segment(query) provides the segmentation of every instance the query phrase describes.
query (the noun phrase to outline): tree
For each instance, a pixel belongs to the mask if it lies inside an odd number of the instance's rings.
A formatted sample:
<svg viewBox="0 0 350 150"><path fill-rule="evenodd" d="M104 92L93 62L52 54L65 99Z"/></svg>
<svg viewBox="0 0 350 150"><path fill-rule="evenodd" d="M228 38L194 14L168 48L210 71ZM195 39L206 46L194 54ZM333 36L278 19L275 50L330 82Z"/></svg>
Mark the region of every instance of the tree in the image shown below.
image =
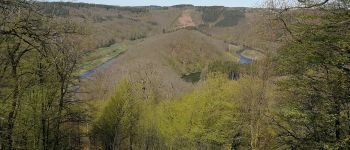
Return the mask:
<svg viewBox="0 0 350 150"><path fill-rule="evenodd" d="M349 83L350 79L349 68L350 61L349 34L349 22L350 14L348 9L349 1L332 1L325 0L320 2L304 1L299 1L302 5L295 7L280 9L279 14L287 13L293 17L287 21L281 16L279 17L287 32L292 37L280 50L277 57L281 75L286 77L279 83L281 95L281 101L279 105L280 110L277 110L278 114L273 120L279 132L280 142L285 148L298 149L349 149L349 139L350 135L349 120L349 105L350 99L349 94Z"/></svg>
<svg viewBox="0 0 350 150"><path fill-rule="evenodd" d="M82 121L81 110L76 107L77 99L72 98L72 94L74 89L74 78L73 74L79 57L74 42L70 37L77 32L77 27L72 24L56 21L47 16L43 15L35 2L23 0L5 0L0 2L0 57L1 61L0 66L0 97L1 103L0 108L1 122L0 133L2 138L0 140L1 148L8 149L47 149L52 148L59 149L66 148L73 145L66 145L62 143L66 137L61 136L63 132L60 128L63 123L66 127L70 123Z"/></svg>
<svg viewBox="0 0 350 150"><path fill-rule="evenodd" d="M97 118L94 124L92 133L94 134L93 138L101 143L96 145L102 145L104 149L111 149L109 150L118 149L128 149L132 150L133 145L135 136L137 129L138 122L140 114L140 103L142 103L141 95L142 89L133 84L127 80L125 80L120 82L114 95L108 101L107 99L106 105L103 109L101 114Z"/></svg>
<svg viewBox="0 0 350 150"><path fill-rule="evenodd" d="M233 137L238 128L239 122L238 120L239 116L236 111L237 105L234 95L237 90L237 86L236 81L230 81L224 74L210 74L207 78L197 89L181 97L180 99L168 102L163 102L158 108L158 112L159 128L161 136L167 149L225 149L230 148L234 137Z"/></svg>

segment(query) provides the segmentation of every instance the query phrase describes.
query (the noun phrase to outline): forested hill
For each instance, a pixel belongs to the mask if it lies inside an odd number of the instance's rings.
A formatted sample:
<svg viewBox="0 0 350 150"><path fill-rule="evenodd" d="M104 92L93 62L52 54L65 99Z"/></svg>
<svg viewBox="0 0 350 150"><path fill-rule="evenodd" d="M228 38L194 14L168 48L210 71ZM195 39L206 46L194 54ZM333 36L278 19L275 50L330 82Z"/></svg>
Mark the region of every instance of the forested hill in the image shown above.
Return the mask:
<svg viewBox="0 0 350 150"><path fill-rule="evenodd" d="M54 15L57 17L70 18L77 23L85 26L90 36L83 37L83 42L86 50L91 50L125 40L133 40L172 31L178 27L178 18L181 17L182 12L186 11L193 21L197 30L222 40L246 45L252 47L262 49L271 48L275 48L274 46L268 47L274 43L265 44L267 39L261 39L260 34L268 34L266 31L266 21L263 19L265 11L261 9L255 8L234 7L234 8L219 6L206 6L178 5L165 7L153 6L127 7L80 3L62 2L40 2L41 7L46 14ZM271 39L276 39L276 37L271 37Z"/></svg>

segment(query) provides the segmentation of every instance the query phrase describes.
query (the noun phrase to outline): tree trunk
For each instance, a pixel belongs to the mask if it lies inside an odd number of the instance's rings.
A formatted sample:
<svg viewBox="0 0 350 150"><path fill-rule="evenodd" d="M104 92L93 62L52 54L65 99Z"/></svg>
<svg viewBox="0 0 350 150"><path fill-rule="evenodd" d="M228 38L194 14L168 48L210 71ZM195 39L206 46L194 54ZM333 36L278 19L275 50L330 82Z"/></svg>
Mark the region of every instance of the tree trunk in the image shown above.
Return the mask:
<svg viewBox="0 0 350 150"><path fill-rule="evenodd" d="M341 137L341 131L340 114L341 116L340 111L340 106L341 108L340 104L339 99L335 99L336 101L336 116L335 125L335 129L336 141L339 141Z"/></svg>
<svg viewBox="0 0 350 150"><path fill-rule="evenodd" d="M129 150L133 150L133 149L132 146L133 148L132 143L133 143L132 136L130 136L129 139Z"/></svg>
<svg viewBox="0 0 350 150"><path fill-rule="evenodd" d="M61 117L64 104L65 88L64 89L65 84L65 81L63 77L61 77L60 82L61 82L60 91L59 107L58 114L56 122L57 122L56 127L55 143L54 148L57 149L60 144L60 126L62 117Z"/></svg>
<svg viewBox="0 0 350 150"><path fill-rule="evenodd" d="M44 103L42 103L42 107L41 118L42 134L42 146L43 150L46 150L47 148L47 135L46 130L47 132L46 125L46 121L45 112L45 108Z"/></svg>
<svg viewBox="0 0 350 150"><path fill-rule="evenodd" d="M17 65L13 63L12 68L12 74L11 72L14 81L14 85L12 98L12 102L11 109L8 115L7 132L7 150L13 150L13 132L16 115L17 108L18 102L19 90L19 86L17 72Z"/></svg>

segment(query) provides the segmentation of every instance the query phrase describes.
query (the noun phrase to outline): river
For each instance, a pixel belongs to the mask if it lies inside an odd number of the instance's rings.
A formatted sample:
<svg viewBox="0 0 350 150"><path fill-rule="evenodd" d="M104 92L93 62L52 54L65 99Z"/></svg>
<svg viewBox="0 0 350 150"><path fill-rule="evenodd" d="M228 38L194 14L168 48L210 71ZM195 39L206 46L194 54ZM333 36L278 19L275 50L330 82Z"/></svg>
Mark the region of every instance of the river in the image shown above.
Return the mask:
<svg viewBox="0 0 350 150"><path fill-rule="evenodd" d="M245 57L242 53L247 49L241 49L243 50L236 51L236 55L238 55L240 57L239 64L251 64L253 60L249 58Z"/></svg>
<svg viewBox="0 0 350 150"><path fill-rule="evenodd" d="M112 58L95 68L85 72L79 76L80 79L84 79L88 78L92 76L99 71L104 69L108 67L108 66L114 62L115 58ZM240 50L235 53L240 57L239 63L242 64L250 64L252 63L252 59L246 57L241 54L246 50L244 49ZM186 75L181 78L190 78L188 79L192 81L190 82L193 82L192 79L197 80L198 72L188 75L189 77L186 76ZM193 81L195 82L197 81ZM200 73L199 74L200 76Z"/></svg>
<svg viewBox="0 0 350 150"><path fill-rule="evenodd" d="M78 77L81 79L85 79L90 77L99 71L105 69L111 64L114 62L115 58L112 58L108 60L102 64L95 68L85 72Z"/></svg>

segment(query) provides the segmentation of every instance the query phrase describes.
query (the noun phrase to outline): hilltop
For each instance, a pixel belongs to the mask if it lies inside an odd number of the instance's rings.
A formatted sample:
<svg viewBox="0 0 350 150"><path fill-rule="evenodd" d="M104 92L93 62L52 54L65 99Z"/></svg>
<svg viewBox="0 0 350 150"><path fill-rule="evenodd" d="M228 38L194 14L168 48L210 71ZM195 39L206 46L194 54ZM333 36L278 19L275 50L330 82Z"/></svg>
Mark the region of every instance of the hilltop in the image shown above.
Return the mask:
<svg viewBox="0 0 350 150"><path fill-rule="evenodd" d="M162 97L170 98L193 88L193 83L184 81L181 77L186 74L204 71L209 64L215 61L228 61L237 62L237 59L231 54L227 52L227 44L222 41L214 39L206 35L194 30L189 30L184 29L173 32L159 35L148 38L129 48L124 54L120 56L104 71L98 74L97 79L89 82L94 89L101 89L92 95L101 95L100 91L105 92L113 88L119 80L126 78L130 78L131 80L143 83L148 83L144 86L156 86Z"/></svg>
<svg viewBox="0 0 350 150"><path fill-rule="evenodd" d="M81 3L59 2L49 3L42 3L44 12L63 18L68 18L74 22L85 27L88 35L82 37L83 45L87 51L110 45L117 42L140 39L152 36L166 32L171 32L179 28L188 27L193 27L197 30L219 39L237 43L248 46L262 49L266 49L266 39L262 39L262 34L270 38L276 39L279 37L272 37L267 33L271 32L266 25L264 13L267 13L262 9L238 7L234 8L219 6L207 6L177 5L168 7L152 6L128 7L101 5Z"/></svg>

